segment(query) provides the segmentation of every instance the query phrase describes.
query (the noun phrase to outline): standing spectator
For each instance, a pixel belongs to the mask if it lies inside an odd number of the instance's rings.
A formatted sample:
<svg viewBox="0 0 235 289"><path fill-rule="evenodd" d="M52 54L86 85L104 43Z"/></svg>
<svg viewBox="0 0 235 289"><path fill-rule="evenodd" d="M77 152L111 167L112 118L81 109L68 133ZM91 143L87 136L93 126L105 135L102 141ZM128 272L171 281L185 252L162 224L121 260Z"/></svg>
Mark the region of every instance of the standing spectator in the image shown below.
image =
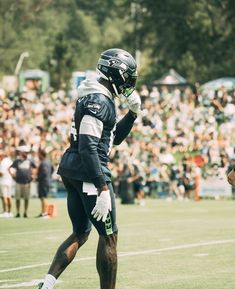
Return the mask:
<svg viewBox="0 0 235 289"><path fill-rule="evenodd" d="M183 198L184 190L182 190L181 181L181 175L179 167L177 165L173 165L171 168L170 173L170 185L171 193L176 195L176 196L178 200L182 200Z"/></svg>
<svg viewBox="0 0 235 289"><path fill-rule="evenodd" d="M132 178L134 194L137 199L137 203L141 206L145 206L144 194L143 177L141 175L139 167L137 165L133 165L133 169Z"/></svg>
<svg viewBox="0 0 235 289"><path fill-rule="evenodd" d="M16 215L15 217L19 218L20 216L20 201L22 197L24 200L24 213L23 215L25 219L29 216L27 214L30 195L30 184L32 180L33 171L36 167L35 163L27 157L30 150L29 146L24 145L19 147L18 147L17 151L19 152L19 158L16 159L11 166L10 165L9 171L16 183L16 190L15 194L16 204Z"/></svg>
<svg viewBox="0 0 235 289"><path fill-rule="evenodd" d="M12 205L12 196L11 198L12 190L13 180L8 170L12 163L12 161L10 157L9 158L5 152L6 151L0 150L0 194L2 201L3 208L3 212L0 216L1 217L11 217L13 216L11 211Z"/></svg>
<svg viewBox="0 0 235 289"><path fill-rule="evenodd" d="M192 168L192 164L187 164L189 163L185 164L184 165L183 182L184 187L185 189L184 198L187 202L189 200L192 195L193 192L195 188L195 180L194 173Z"/></svg>
<svg viewBox="0 0 235 289"><path fill-rule="evenodd" d="M47 204L48 206L47 197L49 192L51 179L51 176L53 172L53 169L50 161L47 157L45 150L39 150L38 156L40 161L37 174L38 188L38 195L41 201L41 213L37 216L40 217L44 217L44 218L48 217L47 210Z"/></svg>
<svg viewBox="0 0 235 289"><path fill-rule="evenodd" d="M134 199L133 188L132 183L130 166L128 164L124 163L125 164L120 164L121 168L119 172L119 182L118 195L120 196L122 205L123 204L132 204L134 203Z"/></svg>
<svg viewBox="0 0 235 289"><path fill-rule="evenodd" d="M160 190L160 194L168 196L167 197L167 201L171 201L172 199L172 197L170 193L170 178L169 174L170 174L169 170L169 166L167 164L163 163L161 167L159 169L159 185L158 183Z"/></svg>

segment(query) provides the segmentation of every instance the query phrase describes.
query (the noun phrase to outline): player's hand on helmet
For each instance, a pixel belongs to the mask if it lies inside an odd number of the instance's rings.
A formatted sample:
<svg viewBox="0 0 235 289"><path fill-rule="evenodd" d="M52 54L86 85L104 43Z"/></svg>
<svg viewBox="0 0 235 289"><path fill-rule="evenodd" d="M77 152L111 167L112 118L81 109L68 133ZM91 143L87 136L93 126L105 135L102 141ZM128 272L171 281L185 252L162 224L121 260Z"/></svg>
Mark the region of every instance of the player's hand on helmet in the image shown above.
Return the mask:
<svg viewBox="0 0 235 289"><path fill-rule="evenodd" d="M131 95L127 97L127 103L129 107L129 109L133 112L137 114L141 111L141 100L139 95L135 90Z"/></svg>
<svg viewBox="0 0 235 289"><path fill-rule="evenodd" d="M101 191L100 195L98 195L96 200L96 204L91 213L96 220L99 221L102 219L103 222L105 222L107 218L109 211L111 211L111 202L110 191L108 190L104 191Z"/></svg>

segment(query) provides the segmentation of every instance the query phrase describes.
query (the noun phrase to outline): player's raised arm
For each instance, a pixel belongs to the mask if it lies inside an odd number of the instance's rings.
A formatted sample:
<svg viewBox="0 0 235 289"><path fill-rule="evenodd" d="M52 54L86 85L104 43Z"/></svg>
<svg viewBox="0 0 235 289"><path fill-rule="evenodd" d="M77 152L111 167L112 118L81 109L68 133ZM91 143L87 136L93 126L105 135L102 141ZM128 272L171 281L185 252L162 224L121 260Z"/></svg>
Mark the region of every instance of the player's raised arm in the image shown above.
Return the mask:
<svg viewBox="0 0 235 289"><path fill-rule="evenodd" d="M137 115L140 111L141 105L141 101L140 97L138 93L134 91L128 98L127 96L127 103L129 107L129 112L117 123L114 141L114 145L118 145L127 137L133 126L134 122L137 117Z"/></svg>

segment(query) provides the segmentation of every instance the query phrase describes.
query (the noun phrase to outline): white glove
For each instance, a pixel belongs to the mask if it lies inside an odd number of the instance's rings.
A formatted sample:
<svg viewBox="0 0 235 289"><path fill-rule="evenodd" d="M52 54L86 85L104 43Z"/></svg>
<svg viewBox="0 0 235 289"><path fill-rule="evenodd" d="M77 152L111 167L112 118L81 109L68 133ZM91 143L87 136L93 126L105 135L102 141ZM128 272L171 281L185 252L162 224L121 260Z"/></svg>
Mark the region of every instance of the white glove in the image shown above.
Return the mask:
<svg viewBox="0 0 235 289"><path fill-rule="evenodd" d="M96 204L91 213L96 220L97 218L97 221L100 221L102 217L102 221L105 222L109 211L111 211L111 202L110 191L108 190L106 191L102 191L98 197L97 195Z"/></svg>
<svg viewBox="0 0 235 289"><path fill-rule="evenodd" d="M141 108L141 100L139 94L135 91L128 97L127 98L127 103L129 107L129 109L133 112L137 114L140 112Z"/></svg>

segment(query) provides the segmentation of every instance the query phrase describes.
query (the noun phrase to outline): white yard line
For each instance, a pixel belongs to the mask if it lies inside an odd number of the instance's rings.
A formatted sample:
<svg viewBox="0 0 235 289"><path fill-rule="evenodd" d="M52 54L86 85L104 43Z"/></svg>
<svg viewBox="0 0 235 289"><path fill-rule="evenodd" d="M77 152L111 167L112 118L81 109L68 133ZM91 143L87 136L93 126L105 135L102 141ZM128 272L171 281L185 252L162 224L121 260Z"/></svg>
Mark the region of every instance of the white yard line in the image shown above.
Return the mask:
<svg viewBox="0 0 235 289"><path fill-rule="evenodd" d="M15 271L27 269L40 267L42 266L46 266L50 265L49 261L48 263L42 263L29 265L17 267L13 268L0 270L0 273L10 272Z"/></svg>
<svg viewBox="0 0 235 289"><path fill-rule="evenodd" d="M173 251L183 249L193 248L198 247L208 246L215 245L230 244L235 243L235 239L230 239L232 240L217 240L205 242L201 242L197 243L187 244L169 247L157 249L140 251L123 253L124 254L123 256L129 256L142 255L146 255L159 252ZM119 256L122 256L121 253Z"/></svg>
<svg viewBox="0 0 235 289"><path fill-rule="evenodd" d="M9 282L14 282L18 280L11 279L13 280L9 279L3 279L5 280L0 280L0 283Z"/></svg>
<svg viewBox="0 0 235 289"><path fill-rule="evenodd" d="M65 232L65 230L57 229L59 230L52 230L54 231L49 230L33 231L26 231L20 232L8 233L4 233L0 235L0 237L10 236L19 235L37 234L44 233L42 234L47 233L61 232Z"/></svg>
<svg viewBox="0 0 235 289"><path fill-rule="evenodd" d="M30 281L24 282L23 282L15 284L5 284L0 286L0 289L5 289L9 288L10 289L15 288L19 288L24 287L22 288L29 287L30 287L38 285L39 283L43 281L44 280L39 279L35 279ZM57 284L62 282L61 280L57 280L56 283ZM15 280L11 280L12 283Z"/></svg>
<svg viewBox="0 0 235 289"><path fill-rule="evenodd" d="M13 236L24 235L39 234L44 233L42 234L48 233L52 233L58 232L56 233L62 232L66 233L71 231L64 229L65 230L59 229L53 229L53 231L51 230L44 230L26 231L16 232L2 233L0 236L0 238L3 237L5 238L6 236L8 237ZM119 225L120 228L130 227L137 226L135 227L147 225L145 224L147 223L138 222L140 223L131 223L127 224ZM172 223L179 222L189 222L187 223L194 222L198 222L198 219L194 218L192 219L186 219L188 220L180 219L176 219L172 221ZM152 225L156 225L156 222L150 222L147 224Z"/></svg>
<svg viewBox="0 0 235 289"><path fill-rule="evenodd" d="M192 256L199 257L206 257L210 255L207 253L198 253L200 254L195 254Z"/></svg>
<svg viewBox="0 0 235 289"><path fill-rule="evenodd" d="M120 257L125 257L134 256L147 255L155 253L172 251L184 249L200 247L218 245L229 244L233 244L235 243L235 239L232 239L228 240L216 240L204 242L194 243L190 244L186 244L157 249L147 250L132 252L124 252L117 255ZM49 266L51 262L45 262L47 263L42 263L29 265L6 269L0 270L0 273L4 273L9 272L22 270L27 269L40 267L45 266ZM95 260L96 256L90 256L92 257L88 257L78 258L73 261L73 262L77 262L91 260Z"/></svg>

